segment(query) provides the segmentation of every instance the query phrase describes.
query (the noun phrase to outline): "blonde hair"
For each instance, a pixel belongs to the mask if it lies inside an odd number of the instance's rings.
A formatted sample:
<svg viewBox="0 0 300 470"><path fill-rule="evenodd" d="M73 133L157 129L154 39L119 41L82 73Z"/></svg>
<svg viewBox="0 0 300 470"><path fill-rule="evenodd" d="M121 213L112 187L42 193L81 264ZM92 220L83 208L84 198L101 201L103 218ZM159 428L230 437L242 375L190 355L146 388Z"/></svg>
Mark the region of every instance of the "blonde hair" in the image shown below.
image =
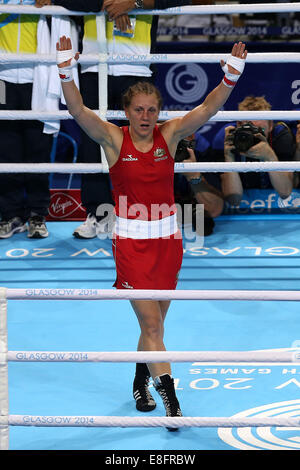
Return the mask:
<svg viewBox="0 0 300 470"><path fill-rule="evenodd" d="M270 103L266 101L265 97L261 96L262 97L248 96L243 100L243 101L239 103L238 108L239 111L256 111L263 110L270 111L271 109L271 105Z"/></svg>
<svg viewBox="0 0 300 470"><path fill-rule="evenodd" d="M122 99L123 108L126 109L125 108L129 107L133 97L139 94L143 94L148 95L154 94L156 97L158 101L158 105L159 109L160 110L162 106L162 98L160 92L152 83L145 81L141 81L129 87L125 93L123 94Z"/></svg>

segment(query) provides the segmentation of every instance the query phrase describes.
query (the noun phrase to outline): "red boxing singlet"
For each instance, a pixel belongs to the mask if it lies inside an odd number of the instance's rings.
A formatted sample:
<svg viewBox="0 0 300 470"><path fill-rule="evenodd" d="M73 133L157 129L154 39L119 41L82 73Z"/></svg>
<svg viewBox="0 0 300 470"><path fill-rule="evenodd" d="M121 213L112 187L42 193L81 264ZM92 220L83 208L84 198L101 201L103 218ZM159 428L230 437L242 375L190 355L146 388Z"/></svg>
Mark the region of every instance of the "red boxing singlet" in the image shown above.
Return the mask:
<svg viewBox="0 0 300 470"><path fill-rule="evenodd" d="M123 143L118 160L110 170L110 174L115 202L115 210L117 218L130 219L135 224L140 219L144 225L161 223L175 217L176 212L173 183L174 179L174 160L170 154L166 143L157 126L153 132L153 147L149 152L143 153L137 150L134 146L127 126L123 128ZM155 238L147 238L135 239L135 234L123 236L114 235L113 244L113 254L115 259L117 274L117 278L114 286L120 289L175 289L183 256L181 233L179 231L168 236L162 236Z"/></svg>
<svg viewBox="0 0 300 470"><path fill-rule="evenodd" d="M125 219L134 219L138 217L143 220L155 220L163 218L176 213L174 195L174 160L170 154L166 143L162 135L157 126L156 126L153 132L153 147L146 153L141 152L134 147L129 131L128 127L123 127L123 142L118 160L109 171L113 188L116 215ZM160 210L157 208L161 206Z"/></svg>

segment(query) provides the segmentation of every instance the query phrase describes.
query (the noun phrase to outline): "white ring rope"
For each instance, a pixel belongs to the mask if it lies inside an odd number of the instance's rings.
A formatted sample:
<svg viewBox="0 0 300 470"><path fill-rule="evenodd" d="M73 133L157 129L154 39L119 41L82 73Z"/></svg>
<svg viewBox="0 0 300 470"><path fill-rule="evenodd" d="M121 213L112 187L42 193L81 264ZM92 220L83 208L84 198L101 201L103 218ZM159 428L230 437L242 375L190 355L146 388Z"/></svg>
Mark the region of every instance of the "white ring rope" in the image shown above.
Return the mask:
<svg viewBox="0 0 300 470"><path fill-rule="evenodd" d="M271 427L275 426L282 427L300 427L300 419L293 417L218 417L143 417L97 416L41 416L19 415L11 415L8 417L0 417L0 426L10 425L15 426L57 427L173 427L177 428L182 427L250 427L252 426L259 427Z"/></svg>
<svg viewBox="0 0 300 470"><path fill-rule="evenodd" d="M103 362L107 363L122 362L131 363L179 362L215 362L222 363L230 362L239 363L243 362L250 363L290 363L299 364L300 360L300 349L293 351L278 351L274 350L266 351L104 351L91 352L89 351L8 351L5 358L5 354L0 355L1 362L7 361L14 362L64 362L68 363L81 362L87 363L92 362Z"/></svg>
<svg viewBox="0 0 300 470"><path fill-rule="evenodd" d="M132 14L137 15L151 14L154 15L170 15L197 14L201 15L214 14L225 14L248 13L268 13L272 12L283 13L281 12L290 13L300 11L300 2L294 3L278 3L274 4L270 3L252 4L251 3L242 5L238 4L186 6L182 7L175 7L163 10L132 10ZM54 6L39 8L29 5L0 5L0 13L10 13L16 14L20 13L42 15L69 15L71 16L96 15L92 12L79 12L68 10L66 8L58 6ZM97 13L101 15L105 13Z"/></svg>
<svg viewBox="0 0 300 470"><path fill-rule="evenodd" d="M210 64L215 63L219 63L221 59L226 60L229 54L182 54L158 53L156 54L97 54L86 54L80 55L78 62L82 64L94 64L103 63L112 64L133 63L137 64L162 63L205 63ZM249 53L247 56L247 63L299 63L300 59L300 53L294 52L270 53ZM32 63L56 64L56 58L54 55L42 54L27 54L5 53L0 53L0 64L15 63L34 64Z"/></svg>
<svg viewBox="0 0 300 470"><path fill-rule="evenodd" d="M191 163L175 163L175 173L198 172L254 172L283 171L300 171L300 162L283 162L279 161L273 162L259 162L213 162ZM108 166L102 164L60 163L38 164L40 163L16 164L12 164L0 163L0 173L58 173L62 174L67 173L79 174L90 173L108 173Z"/></svg>
<svg viewBox="0 0 300 470"><path fill-rule="evenodd" d="M49 288L35 288L19 289L7 288L5 291L5 297L9 300L106 300L168 300L201 300L256 301L300 301L300 291L254 290L163 290L113 289L97 289Z"/></svg>
<svg viewBox="0 0 300 470"><path fill-rule="evenodd" d="M278 110L280 111L219 111L208 121L219 121L254 120L264 120L295 121L300 120L300 110L288 111ZM60 120L73 119L68 111L47 112L4 110L0 110L0 120L46 120L48 121L60 119ZM162 110L159 115L159 120L165 120L176 117L182 117L189 112L187 111L172 111ZM124 111L118 110L108 110L105 117L109 120L122 120L126 119ZM99 110L92 110L96 113L99 113Z"/></svg>

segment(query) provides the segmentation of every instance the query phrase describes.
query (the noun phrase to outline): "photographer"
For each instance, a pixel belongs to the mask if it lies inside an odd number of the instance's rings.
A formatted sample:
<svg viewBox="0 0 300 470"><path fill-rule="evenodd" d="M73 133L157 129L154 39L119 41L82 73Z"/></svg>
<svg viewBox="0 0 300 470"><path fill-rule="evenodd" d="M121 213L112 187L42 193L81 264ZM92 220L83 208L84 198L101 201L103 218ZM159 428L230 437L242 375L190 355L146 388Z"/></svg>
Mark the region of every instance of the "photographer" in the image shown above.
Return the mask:
<svg viewBox="0 0 300 470"><path fill-rule="evenodd" d="M294 138L288 126L284 123L278 123L274 125L273 121L265 120L260 121L244 122L238 122L236 126L229 126L220 130L213 141L213 152L215 156L215 160L219 160L221 152L224 157L225 162L246 161L290 161L294 160ZM248 172L239 174L234 172L224 173L220 175L223 194L226 200L232 205L238 206L241 201L244 189L267 189L274 188L282 199L288 198L293 188L293 172L278 172L274 171L269 173L259 172ZM265 111L271 109L271 105L262 97L247 96L239 105L239 111Z"/></svg>
<svg viewBox="0 0 300 470"><path fill-rule="evenodd" d="M196 208L197 204L204 204L204 235L207 236L213 233L214 225L214 218L219 216L222 213L224 205L224 200L220 189L217 189L218 184L216 174L211 177L216 176L216 179L211 183L199 173L190 173L175 174L174 188L175 188L175 201L182 206L185 204L193 204L193 210L192 214L193 228L196 229ZM193 135L180 141L178 145L175 157L175 162L193 163L199 161L211 161L211 148L209 143L205 137L198 131Z"/></svg>
<svg viewBox="0 0 300 470"><path fill-rule="evenodd" d="M295 139L296 137L296 144L295 155L295 159L296 161L300 161L300 123L297 124Z"/></svg>

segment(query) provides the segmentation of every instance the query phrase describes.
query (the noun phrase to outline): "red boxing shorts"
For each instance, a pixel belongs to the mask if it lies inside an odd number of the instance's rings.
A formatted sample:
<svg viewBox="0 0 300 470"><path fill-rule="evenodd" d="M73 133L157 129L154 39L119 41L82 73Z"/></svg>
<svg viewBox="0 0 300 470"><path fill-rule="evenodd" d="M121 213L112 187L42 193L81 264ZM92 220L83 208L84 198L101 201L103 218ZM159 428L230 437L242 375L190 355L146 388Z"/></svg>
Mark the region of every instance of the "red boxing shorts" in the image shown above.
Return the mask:
<svg viewBox="0 0 300 470"><path fill-rule="evenodd" d="M114 287L121 289L127 288L131 289L172 290L176 288L178 277L182 262L183 253L181 233L180 232L165 238L141 239L122 238L116 235L113 241L113 253L116 265L117 277Z"/></svg>

